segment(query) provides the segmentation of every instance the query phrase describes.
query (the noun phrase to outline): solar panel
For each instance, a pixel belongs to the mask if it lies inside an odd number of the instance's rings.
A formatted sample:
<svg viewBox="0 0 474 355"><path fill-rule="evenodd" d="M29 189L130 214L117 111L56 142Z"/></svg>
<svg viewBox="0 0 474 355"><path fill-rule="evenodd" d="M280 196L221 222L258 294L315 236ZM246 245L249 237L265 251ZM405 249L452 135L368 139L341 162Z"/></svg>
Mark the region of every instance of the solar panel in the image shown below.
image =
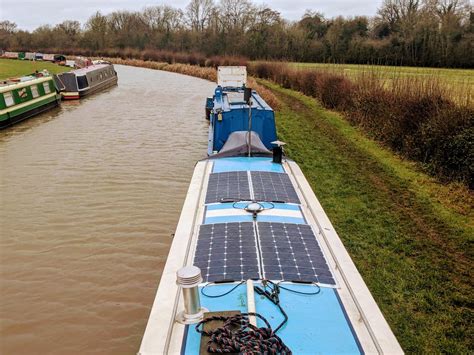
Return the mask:
<svg viewBox="0 0 474 355"><path fill-rule="evenodd" d="M261 252L264 278L273 280L300 281L307 281L318 282L330 285L335 285L335 281L319 245L313 232L310 225L267 222L258 222L257 227Z"/></svg>
<svg viewBox="0 0 474 355"><path fill-rule="evenodd" d="M252 171L251 175L253 191L255 200L260 201L283 201L287 203L300 203L299 199L287 173L281 173L258 171Z"/></svg>
<svg viewBox="0 0 474 355"><path fill-rule="evenodd" d="M242 222L240 223L225 223L201 225L200 227L194 261L194 265L201 269L204 282L220 281L225 280L241 280L261 278L259 270L259 259L257 255L257 248L255 242L255 230L252 222Z"/></svg>
<svg viewBox="0 0 474 355"><path fill-rule="evenodd" d="M329 267L315 235L309 225L300 224L269 222L258 222L255 229L253 222L234 222L201 225L199 232L193 264L201 269L204 282L209 282L227 280L266 279L275 280L317 282L329 285L336 285L335 279Z"/></svg>
<svg viewBox="0 0 474 355"><path fill-rule="evenodd" d="M235 171L231 172L211 173L209 180L205 204L219 202L223 199L247 200L251 200L250 190L249 185L247 171Z"/></svg>

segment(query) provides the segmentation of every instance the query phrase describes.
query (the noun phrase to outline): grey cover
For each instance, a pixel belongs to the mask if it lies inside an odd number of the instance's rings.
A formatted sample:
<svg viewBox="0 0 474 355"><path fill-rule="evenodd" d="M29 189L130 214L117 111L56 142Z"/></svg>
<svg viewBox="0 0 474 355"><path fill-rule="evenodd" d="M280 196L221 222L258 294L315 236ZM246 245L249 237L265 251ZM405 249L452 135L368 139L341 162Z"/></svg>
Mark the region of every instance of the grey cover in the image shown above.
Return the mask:
<svg viewBox="0 0 474 355"><path fill-rule="evenodd" d="M224 145L221 149L217 154L211 156L211 158L216 158L236 156L244 155L248 153L248 131L235 131L230 134L227 140ZM251 134L251 153L261 155L272 155L272 152L267 149L261 140L256 132L252 131Z"/></svg>

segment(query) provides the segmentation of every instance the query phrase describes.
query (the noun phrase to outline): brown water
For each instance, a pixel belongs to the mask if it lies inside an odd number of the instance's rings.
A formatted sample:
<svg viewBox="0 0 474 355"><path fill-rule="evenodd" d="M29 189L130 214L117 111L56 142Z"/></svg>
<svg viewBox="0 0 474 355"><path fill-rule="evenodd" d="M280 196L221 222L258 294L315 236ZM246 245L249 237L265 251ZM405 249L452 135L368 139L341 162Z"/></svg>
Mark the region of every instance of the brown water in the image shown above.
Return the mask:
<svg viewBox="0 0 474 355"><path fill-rule="evenodd" d="M206 155L207 124L204 118L205 97L213 92L214 84L202 80L170 73L130 67L118 66L119 86L76 103L68 101L59 108L0 132L0 353L5 354L105 354L133 354L137 352L187 189L196 161Z"/></svg>

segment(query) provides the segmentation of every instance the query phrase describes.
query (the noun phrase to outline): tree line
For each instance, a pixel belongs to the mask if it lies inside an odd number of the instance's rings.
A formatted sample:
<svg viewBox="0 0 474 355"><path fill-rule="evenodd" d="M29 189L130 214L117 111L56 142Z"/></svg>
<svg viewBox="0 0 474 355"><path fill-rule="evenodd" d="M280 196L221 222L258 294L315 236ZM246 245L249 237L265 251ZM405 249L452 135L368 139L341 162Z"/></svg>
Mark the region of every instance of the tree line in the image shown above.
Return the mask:
<svg viewBox="0 0 474 355"><path fill-rule="evenodd" d="M175 52L196 53L206 56L243 56L253 60L286 60L291 61L453 67L474 67L474 13L468 0L383 0L375 17L360 16L327 18L319 12L308 10L299 21L289 21L283 18L280 13L267 6L257 6L249 0L193 0L183 9L165 5L147 7L140 11L117 11L107 14L96 12L83 24L74 20L68 20L54 26L48 25L41 26L30 32L18 28L16 24L7 20L0 22L0 48L12 50L53 50L68 53L84 50L90 53L99 53L105 49L163 50Z"/></svg>

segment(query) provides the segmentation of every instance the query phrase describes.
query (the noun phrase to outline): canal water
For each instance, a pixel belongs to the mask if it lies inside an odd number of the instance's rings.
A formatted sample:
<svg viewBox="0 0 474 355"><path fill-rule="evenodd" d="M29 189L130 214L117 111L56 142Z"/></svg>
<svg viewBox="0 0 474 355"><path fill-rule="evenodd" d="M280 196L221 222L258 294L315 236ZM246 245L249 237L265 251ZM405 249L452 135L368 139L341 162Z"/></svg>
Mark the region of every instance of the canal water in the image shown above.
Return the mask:
<svg viewBox="0 0 474 355"><path fill-rule="evenodd" d="M61 107L0 132L0 354L133 354L137 352L196 160L205 157L208 125L204 117L205 98L214 91L215 84L203 80L171 73L117 65L119 85L79 102L64 102Z"/></svg>

